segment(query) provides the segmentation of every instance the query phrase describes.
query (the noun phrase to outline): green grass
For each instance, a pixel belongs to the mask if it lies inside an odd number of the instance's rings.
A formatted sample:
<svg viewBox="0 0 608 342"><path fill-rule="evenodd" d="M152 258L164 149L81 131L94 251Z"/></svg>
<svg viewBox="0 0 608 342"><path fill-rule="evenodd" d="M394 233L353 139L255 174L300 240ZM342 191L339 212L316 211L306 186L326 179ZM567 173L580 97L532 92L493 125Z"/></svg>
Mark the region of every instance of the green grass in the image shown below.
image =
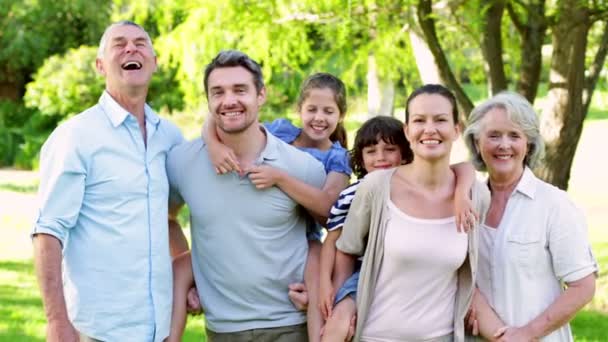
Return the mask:
<svg viewBox="0 0 608 342"><path fill-rule="evenodd" d="M36 191L38 187L38 184L24 184L4 183L0 183L0 190L15 192L22 193L32 193Z"/></svg>
<svg viewBox="0 0 608 342"><path fill-rule="evenodd" d="M31 260L1 260L0 266L0 341L44 341L46 321ZM189 318L183 341L205 341L204 332L204 320L202 316Z"/></svg>

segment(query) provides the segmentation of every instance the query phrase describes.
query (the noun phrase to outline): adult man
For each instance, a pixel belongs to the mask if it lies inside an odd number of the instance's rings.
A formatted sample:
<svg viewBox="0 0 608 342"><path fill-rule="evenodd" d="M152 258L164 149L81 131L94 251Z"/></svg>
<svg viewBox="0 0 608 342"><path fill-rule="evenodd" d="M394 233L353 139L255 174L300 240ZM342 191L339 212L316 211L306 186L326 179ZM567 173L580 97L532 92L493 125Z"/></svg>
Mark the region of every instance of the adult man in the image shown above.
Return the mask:
<svg viewBox="0 0 608 342"><path fill-rule="evenodd" d="M168 122L159 118L145 102L151 77L157 66L156 59L149 34L134 22L122 21L109 26L101 38L96 64L98 72L106 78L106 88L97 104L57 127L41 150L39 199L41 206L32 232L34 245L36 269L48 321L47 341L103 341L162 341L169 333L172 292L171 260L169 252L167 217L168 205L168 186L165 168L165 161L168 150L183 140L179 130Z"/></svg>
<svg viewBox="0 0 608 342"><path fill-rule="evenodd" d="M226 175L217 175L210 161L206 144L200 138L172 149L168 158L167 170L171 187L171 196L176 204L187 203L191 211L192 262L195 279L207 320L207 337L210 342L237 341L308 341L305 315L294 307L288 297L288 284L303 281L308 249L306 237L307 216L297 204L276 186L258 191L247 175L234 172ZM258 112L265 100L266 93L260 66L246 55L237 51L222 51L205 69L205 85L210 113L214 118L217 134L224 144L233 150L240 165L246 170L256 165L267 164L281 169L307 183L320 188L324 184L325 174L322 165L311 156L292 147L265 131L258 122Z"/></svg>

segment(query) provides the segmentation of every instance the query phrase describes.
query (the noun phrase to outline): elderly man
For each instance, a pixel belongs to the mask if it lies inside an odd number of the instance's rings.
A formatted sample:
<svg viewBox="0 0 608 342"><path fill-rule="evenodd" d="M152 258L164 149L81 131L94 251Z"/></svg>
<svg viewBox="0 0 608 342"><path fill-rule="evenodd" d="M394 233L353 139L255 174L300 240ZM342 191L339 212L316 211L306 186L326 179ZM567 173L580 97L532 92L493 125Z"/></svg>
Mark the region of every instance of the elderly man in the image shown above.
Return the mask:
<svg viewBox="0 0 608 342"><path fill-rule="evenodd" d="M158 117L145 102L151 77L157 67L156 57L149 36L143 28L133 22L123 21L109 26L102 37L96 62L97 71L106 78L106 87L97 104L57 127L41 149L39 201L41 206L32 232L35 255L35 264L48 323L47 341L162 341L169 333L172 296L172 278L167 217L168 213L168 185L164 161L170 148L183 140L177 127Z"/></svg>
<svg viewBox="0 0 608 342"><path fill-rule="evenodd" d="M308 341L305 314L294 307L288 296L288 284L303 281L309 246L306 238L307 216L295 201L277 187L258 190L246 174L234 172L226 175L218 175L210 161L206 144L200 138L172 149L168 158L167 171L170 183L172 203L179 205L184 202L189 206L191 214L192 262L194 277L206 316L207 338L209 342L238 341L282 341L289 342ZM281 141L265 130L258 122L258 113L265 100L266 93L260 66L246 55L237 51L223 51L205 69L205 86L210 114L214 116L218 136L225 145L233 149L240 165L246 170L256 165L264 164L279 168L313 186L321 188L325 179L323 165L311 156Z"/></svg>

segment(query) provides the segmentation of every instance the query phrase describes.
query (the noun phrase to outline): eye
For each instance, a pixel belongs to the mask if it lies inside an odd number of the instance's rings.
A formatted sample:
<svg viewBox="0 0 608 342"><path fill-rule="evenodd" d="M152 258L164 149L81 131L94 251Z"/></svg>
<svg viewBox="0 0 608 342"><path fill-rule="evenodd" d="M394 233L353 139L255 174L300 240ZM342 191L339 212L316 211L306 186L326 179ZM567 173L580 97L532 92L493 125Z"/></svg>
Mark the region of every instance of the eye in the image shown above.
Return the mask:
<svg viewBox="0 0 608 342"><path fill-rule="evenodd" d="M513 132L509 134L509 136L514 139L519 139L521 137L519 133Z"/></svg>
<svg viewBox="0 0 608 342"><path fill-rule="evenodd" d="M373 154L377 151L376 150L375 148L367 148L363 150L363 153L366 154Z"/></svg>

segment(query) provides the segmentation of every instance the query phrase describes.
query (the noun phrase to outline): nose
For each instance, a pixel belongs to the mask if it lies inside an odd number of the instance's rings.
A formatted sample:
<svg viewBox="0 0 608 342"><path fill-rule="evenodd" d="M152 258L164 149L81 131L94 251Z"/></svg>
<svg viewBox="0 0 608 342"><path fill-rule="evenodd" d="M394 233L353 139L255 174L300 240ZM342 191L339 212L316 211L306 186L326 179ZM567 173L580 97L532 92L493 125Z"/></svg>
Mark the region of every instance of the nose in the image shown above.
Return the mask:
<svg viewBox="0 0 608 342"><path fill-rule="evenodd" d="M379 152L378 150L376 157L377 161L384 161L385 159L385 151L381 150Z"/></svg>
<svg viewBox="0 0 608 342"><path fill-rule="evenodd" d="M435 133L436 132L436 128L435 123L429 120L425 123L423 129L424 127L424 133L431 134Z"/></svg>
<svg viewBox="0 0 608 342"><path fill-rule="evenodd" d="M313 117L313 121L318 122L322 121L324 119L323 114L321 111L322 110L316 110L314 113Z"/></svg>
<svg viewBox="0 0 608 342"><path fill-rule="evenodd" d="M228 107L229 108L233 107L237 104L237 100L235 95L234 93L229 91L224 95L223 104L224 107Z"/></svg>
<svg viewBox="0 0 608 342"><path fill-rule="evenodd" d="M509 139L508 137L503 135L504 136L501 136L498 143L499 143L498 147L502 149L505 149L509 147Z"/></svg>
<svg viewBox="0 0 608 342"><path fill-rule="evenodd" d="M137 48L137 47L134 41L128 40L125 47L125 52L127 52L127 53L135 51Z"/></svg>

